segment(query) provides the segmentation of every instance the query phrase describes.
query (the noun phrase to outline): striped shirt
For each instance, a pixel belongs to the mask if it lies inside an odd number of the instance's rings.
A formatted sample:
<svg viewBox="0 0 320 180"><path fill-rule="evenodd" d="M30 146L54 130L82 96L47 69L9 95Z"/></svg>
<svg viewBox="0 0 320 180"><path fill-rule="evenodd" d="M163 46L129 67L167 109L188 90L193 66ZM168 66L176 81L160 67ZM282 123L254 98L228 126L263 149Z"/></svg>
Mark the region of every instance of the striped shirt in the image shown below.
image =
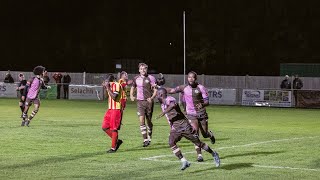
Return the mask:
<svg viewBox="0 0 320 180"><path fill-rule="evenodd" d="M121 98L123 99L127 99L126 90L126 88L127 84L125 80L121 79L120 78L119 83L121 85L123 92L122 90Z"/></svg>
<svg viewBox="0 0 320 180"><path fill-rule="evenodd" d="M109 93L108 104L109 109L119 109L119 110L121 109L121 105L122 91L123 91L122 88L118 82L110 82L110 86L111 92L112 92L116 94L118 94L118 95L115 100L112 99L110 95Z"/></svg>

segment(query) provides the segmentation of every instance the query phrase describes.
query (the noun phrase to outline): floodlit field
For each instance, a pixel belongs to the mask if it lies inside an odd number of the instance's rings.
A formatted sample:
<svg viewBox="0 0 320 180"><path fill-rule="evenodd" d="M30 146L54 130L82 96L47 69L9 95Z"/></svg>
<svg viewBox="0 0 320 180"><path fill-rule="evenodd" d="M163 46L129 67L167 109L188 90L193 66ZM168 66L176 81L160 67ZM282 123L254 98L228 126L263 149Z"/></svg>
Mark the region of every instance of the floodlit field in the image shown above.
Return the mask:
<svg viewBox="0 0 320 180"><path fill-rule="evenodd" d="M181 165L177 158L173 155L168 145L169 126L164 118L154 121L154 133L151 146L143 148L135 104L129 103L125 112L122 129L120 131L119 136L124 142L116 154L107 154L106 150L110 148L110 140L101 129L101 123L106 107L106 102L88 101L43 100L40 111L31 123L29 128L20 126L21 121L18 100L12 99L0 99L0 179L69 179L73 178L86 179L220 179L320 179L320 109L269 108L259 107L211 106L208 109L210 129L214 130L217 140L216 144L211 145L209 139L200 138L219 152L222 164L220 168L215 167L211 156L203 151L205 162L197 163L194 147L190 142L183 140L178 144L187 159L191 162L191 167L183 171L179 170ZM160 107L156 104L154 116L159 115Z"/></svg>

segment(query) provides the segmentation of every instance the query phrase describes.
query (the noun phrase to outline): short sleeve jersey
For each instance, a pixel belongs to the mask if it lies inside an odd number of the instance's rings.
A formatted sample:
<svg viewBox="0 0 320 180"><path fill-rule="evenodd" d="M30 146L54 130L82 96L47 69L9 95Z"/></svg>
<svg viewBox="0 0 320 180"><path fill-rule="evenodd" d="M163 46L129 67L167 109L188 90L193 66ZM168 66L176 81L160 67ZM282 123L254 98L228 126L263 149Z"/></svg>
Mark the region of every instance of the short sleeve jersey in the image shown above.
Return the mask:
<svg viewBox="0 0 320 180"><path fill-rule="evenodd" d="M152 97L153 92L153 88L156 84L156 80L154 76L150 75L144 76L139 75L135 77L133 81L133 87L137 88L137 100L148 100L146 99Z"/></svg>
<svg viewBox="0 0 320 180"><path fill-rule="evenodd" d="M186 104L186 111L187 115L191 115L195 116L202 115L206 113L206 111L205 107L203 107L199 109L196 106L196 104L205 102L203 101L209 99L207 90L203 85L199 84L194 88L189 85L185 85L179 86L175 88L175 92L182 92L183 94L184 100Z"/></svg>

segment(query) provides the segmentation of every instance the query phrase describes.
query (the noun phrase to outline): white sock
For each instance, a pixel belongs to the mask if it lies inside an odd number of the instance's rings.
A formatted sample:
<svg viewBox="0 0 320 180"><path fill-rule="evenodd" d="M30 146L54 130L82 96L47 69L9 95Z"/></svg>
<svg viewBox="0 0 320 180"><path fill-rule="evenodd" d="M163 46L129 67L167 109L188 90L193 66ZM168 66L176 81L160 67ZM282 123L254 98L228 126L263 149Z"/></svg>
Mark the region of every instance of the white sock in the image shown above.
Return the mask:
<svg viewBox="0 0 320 180"><path fill-rule="evenodd" d="M187 161L185 157L184 157L180 160L183 162Z"/></svg>
<svg viewBox="0 0 320 180"><path fill-rule="evenodd" d="M202 157L202 154L198 154L198 157Z"/></svg>

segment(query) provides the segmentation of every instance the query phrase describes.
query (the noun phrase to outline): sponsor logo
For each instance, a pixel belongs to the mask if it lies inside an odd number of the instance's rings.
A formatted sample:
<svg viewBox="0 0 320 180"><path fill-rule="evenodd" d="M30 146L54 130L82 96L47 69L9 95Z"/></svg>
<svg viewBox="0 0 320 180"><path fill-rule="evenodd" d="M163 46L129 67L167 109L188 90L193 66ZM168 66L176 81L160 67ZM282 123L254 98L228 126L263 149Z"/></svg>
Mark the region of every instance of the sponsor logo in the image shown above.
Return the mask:
<svg viewBox="0 0 320 180"><path fill-rule="evenodd" d="M145 80L145 83L149 83L149 80Z"/></svg>
<svg viewBox="0 0 320 180"><path fill-rule="evenodd" d="M209 93L209 97L218 98L222 98L222 91L218 90L219 91L211 91L207 92Z"/></svg>
<svg viewBox="0 0 320 180"><path fill-rule="evenodd" d="M199 93L199 92L196 88L195 93Z"/></svg>
<svg viewBox="0 0 320 180"><path fill-rule="evenodd" d="M244 93L246 97L251 98L260 98L260 91L245 91Z"/></svg>
<svg viewBox="0 0 320 180"><path fill-rule="evenodd" d="M91 88L71 88L71 93L78 94L94 94L94 90Z"/></svg>
<svg viewBox="0 0 320 180"><path fill-rule="evenodd" d="M3 92L7 90L6 86L4 85L0 85L0 91L4 91Z"/></svg>

